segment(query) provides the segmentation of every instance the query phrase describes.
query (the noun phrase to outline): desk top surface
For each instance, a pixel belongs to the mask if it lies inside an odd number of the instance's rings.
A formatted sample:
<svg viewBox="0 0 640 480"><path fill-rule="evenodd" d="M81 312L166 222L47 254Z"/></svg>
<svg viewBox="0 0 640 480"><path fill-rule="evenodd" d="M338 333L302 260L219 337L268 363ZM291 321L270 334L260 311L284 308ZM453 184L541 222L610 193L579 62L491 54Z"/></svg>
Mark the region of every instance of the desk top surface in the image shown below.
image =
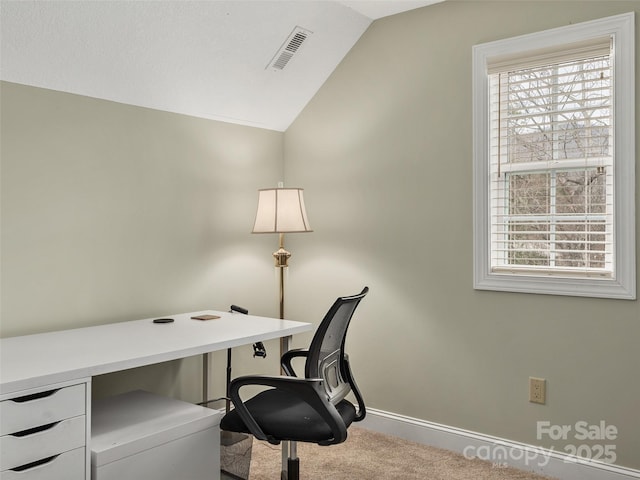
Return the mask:
<svg viewBox="0 0 640 480"><path fill-rule="evenodd" d="M174 319L174 323L156 324L150 319L123 322L0 339L0 395L57 383L153 364L309 331L313 328L313 324L236 313L209 311L202 311L167 316ZM201 321L192 319L192 316L204 314L219 315L219 319Z"/></svg>

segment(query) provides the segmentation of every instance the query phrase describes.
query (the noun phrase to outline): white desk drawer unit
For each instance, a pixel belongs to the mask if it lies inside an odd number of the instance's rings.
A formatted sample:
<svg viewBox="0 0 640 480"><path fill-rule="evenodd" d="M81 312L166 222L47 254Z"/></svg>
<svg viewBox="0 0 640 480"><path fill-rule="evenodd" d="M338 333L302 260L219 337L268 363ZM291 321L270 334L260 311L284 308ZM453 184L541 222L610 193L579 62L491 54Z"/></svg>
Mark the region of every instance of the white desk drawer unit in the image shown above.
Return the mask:
<svg viewBox="0 0 640 480"><path fill-rule="evenodd" d="M17 396L0 402L0 480L85 480L87 428L86 416L87 394L87 385L84 383L76 385Z"/></svg>

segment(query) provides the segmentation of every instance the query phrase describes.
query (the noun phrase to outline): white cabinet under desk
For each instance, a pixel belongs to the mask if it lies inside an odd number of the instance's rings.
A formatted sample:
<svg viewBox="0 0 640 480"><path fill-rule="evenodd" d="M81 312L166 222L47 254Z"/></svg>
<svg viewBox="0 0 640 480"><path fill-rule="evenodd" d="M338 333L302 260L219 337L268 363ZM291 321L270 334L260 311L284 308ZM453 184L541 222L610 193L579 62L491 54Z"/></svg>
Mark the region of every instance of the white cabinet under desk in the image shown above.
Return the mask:
<svg viewBox="0 0 640 480"><path fill-rule="evenodd" d="M203 354L247 344L288 336L312 330L313 324L226 312L202 311L168 316L174 322L162 324L152 323L154 318L0 339L0 480L90 480L91 376ZM216 315L217 319L204 321L191 319L201 315Z"/></svg>
<svg viewBox="0 0 640 480"><path fill-rule="evenodd" d="M51 385L0 397L0 480L84 480L89 478L87 466L89 458L90 425L88 413L90 409L90 379L85 379L78 383Z"/></svg>

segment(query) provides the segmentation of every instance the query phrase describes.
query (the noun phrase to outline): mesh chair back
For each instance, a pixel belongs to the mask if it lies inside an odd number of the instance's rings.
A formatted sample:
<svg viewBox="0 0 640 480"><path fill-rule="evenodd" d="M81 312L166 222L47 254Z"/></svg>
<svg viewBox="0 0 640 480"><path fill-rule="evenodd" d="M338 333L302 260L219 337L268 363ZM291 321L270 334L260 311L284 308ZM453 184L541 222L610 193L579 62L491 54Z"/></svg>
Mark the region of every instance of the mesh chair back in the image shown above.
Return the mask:
<svg viewBox="0 0 640 480"><path fill-rule="evenodd" d="M350 376L346 372L344 347L348 326L356 308L369 290L366 286L360 294L347 297L339 297L328 311L317 330L311 343L305 367L305 378L322 378L329 399L334 405L344 399L351 390L349 382Z"/></svg>

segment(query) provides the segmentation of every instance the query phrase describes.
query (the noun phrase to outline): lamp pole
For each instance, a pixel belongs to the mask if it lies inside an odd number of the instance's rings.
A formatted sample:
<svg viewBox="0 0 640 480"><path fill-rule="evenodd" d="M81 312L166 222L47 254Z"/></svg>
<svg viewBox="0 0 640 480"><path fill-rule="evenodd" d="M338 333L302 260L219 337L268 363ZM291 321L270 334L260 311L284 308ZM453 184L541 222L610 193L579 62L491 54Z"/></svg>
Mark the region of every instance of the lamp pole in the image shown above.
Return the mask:
<svg viewBox="0 0 640 480"><path fill-rule="evenodd" d="M279 285L279 309L280 319L284 319L284 268L288 267L288 261L291 256L291 253L284 249L284 233L279 233L279 248L273 255L276 267L280 268Z"/></svg>
<svg viewBox="0 0 640 480"><path fill-rule="evenodd" d="M279 318L284 320L284 303L285 299L284 272L288 265L288 261L291 256L291 253L284 249L284 233L279 233L279 248L273 255L275 261L275 265L279 270ZM289 337L280 337L280 358L288 349ZM285 374L281 365L280 370L281 374Z"/></svg>

